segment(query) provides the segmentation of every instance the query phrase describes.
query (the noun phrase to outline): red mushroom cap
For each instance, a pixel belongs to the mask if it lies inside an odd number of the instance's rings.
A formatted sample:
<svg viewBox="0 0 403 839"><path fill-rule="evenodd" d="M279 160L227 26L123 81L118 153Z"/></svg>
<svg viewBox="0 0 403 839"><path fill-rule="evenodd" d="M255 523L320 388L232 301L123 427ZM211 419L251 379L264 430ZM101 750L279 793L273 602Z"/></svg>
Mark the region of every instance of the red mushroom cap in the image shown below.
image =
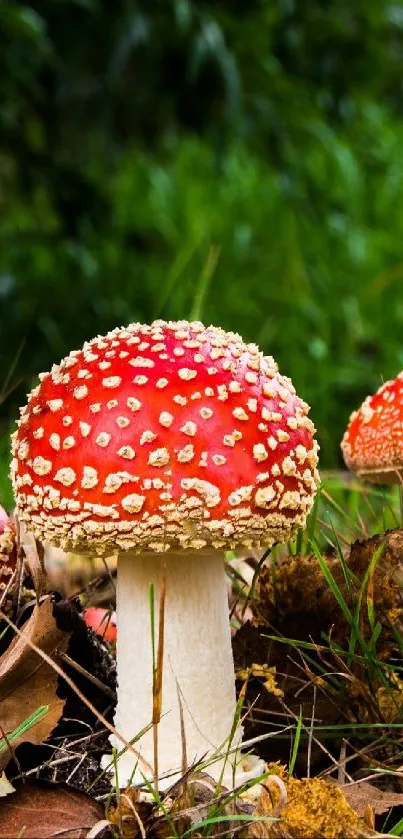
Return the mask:
<svg viewBox="0 0 403 839"><path fill-rule="evenodd" d="M400 483L403 472L403 371L396 378L382 385L374 395L367 397L359 409L351 415L349 424L342 441L341 446L345 462L349 469L361 477L377 483Z"/></svg>
<svg viewBox="0 0 403 839"><path fill-rule="evenodd" d="M317 481L317 446L306 403L298 398L289 379L280 375L272 357L264 357L255 345L245 345L239 335L197 323L156 321L150 326L133 324L92 340L41 377L39 385L31 393L13 438L12 476L19 516L33 528L36 536L76 552L105 554L120 550L161 552L173 548L198 549L207 544L224 549L268 544L291 537L304 524L313 502Z"/></svg>
<svg viewBox="0 0 403 839"><path fill-rule="evenodd" d="M4 509L0 505L0 609L7 611L8 603L3 603L4 592L9 588L12 578L16 570L17 562L17 553L16 532L15 525L9 517Z"/></svg>
<svg viewBox="0 0 403 839"><path fill-rule="evenodd" d="M115 643L117 639L117 633L116 612L111 613L108 609L97 607L89 607L84 610L83 616L86 624L89 627L101 637L110 643Z"/></svg>

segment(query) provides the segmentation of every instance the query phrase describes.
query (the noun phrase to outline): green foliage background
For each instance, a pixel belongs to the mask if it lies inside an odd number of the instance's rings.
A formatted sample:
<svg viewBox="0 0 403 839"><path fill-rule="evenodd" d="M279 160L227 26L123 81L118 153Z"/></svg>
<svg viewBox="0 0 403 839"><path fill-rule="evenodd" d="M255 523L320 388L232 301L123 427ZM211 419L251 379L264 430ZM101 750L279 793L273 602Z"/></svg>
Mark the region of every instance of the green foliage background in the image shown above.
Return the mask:
<svg viewBox="0 0 403 839"><path fill-rule="evenodd" d="M32 4L0 3L0 382L2 386L0 459L7 460L7 429L36 374L93 335L135 319L195 317L234 329L272 354L311 407L322 445L322 466L338 467L339 441L350 411L372 390L403 367L403 75L403 2L327 0L204 0L43 0ZM4 492L5 465L0 481Z"/></svg>

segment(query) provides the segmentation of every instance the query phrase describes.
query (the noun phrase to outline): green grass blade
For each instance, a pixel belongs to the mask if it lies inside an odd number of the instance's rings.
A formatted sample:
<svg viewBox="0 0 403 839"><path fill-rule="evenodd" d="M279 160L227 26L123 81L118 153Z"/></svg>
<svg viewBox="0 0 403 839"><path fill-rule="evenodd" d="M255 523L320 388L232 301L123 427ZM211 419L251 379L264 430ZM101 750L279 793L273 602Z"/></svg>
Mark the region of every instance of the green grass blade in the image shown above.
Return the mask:
<svg viewBox="0 0 403 839"><path fill-rule="evenodd" d="M12 732L7 737L8 742L12 744L15 740L25 733L33 726L46 716L49 710L49 705L41 706L25 720ZM7 742L4 738L0 738L0 751L3 751L7 746Z"/></svg>
<svg viewBox="0 0 403 839"><path fill-rule="evenodd" d="M397 824L389 831L389 835L398 836L402 836L403 834L403 818L397 822Z"/></svg>
<svg viewBox="0 0 403 839"><path fill-rule="evenodd" d="M294 771L296 763L301 736L303 723L302 714L302 708L300 707L299 715L295 732L293 739L293 743L291 756L289 764L289 774L292 775Z"/></svg>

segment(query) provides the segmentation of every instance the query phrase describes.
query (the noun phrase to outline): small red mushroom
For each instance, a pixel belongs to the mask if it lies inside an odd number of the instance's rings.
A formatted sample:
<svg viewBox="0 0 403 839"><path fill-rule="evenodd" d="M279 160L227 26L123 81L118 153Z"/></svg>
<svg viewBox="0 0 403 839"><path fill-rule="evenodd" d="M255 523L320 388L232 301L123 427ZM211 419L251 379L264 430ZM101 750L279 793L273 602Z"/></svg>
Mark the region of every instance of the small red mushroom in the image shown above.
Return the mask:
<svg viewBox="0 0 403 839"><path fill-rule="evenodd" d="M117 638L116 612L111 613L108 609L97 607L89 607L84 610L83 615L86 625L99 635L99 636L110 643L115 643Z"/></svg>
<svg viewBox="0 0 403 839"><path fill-rule="evenodd" d="M11 603L12 595L11 588L17 565L17 556L16 529L14 523L0 504L0 609L8 613Z"/></svg>
<svg viewBox="0 0 403 839"><path fill-rule="evenodd" d="M207 754L225 751L236 708L235 683L229 623L224 554L229 549L266 546L292 538L305 523L318 485L317 446L307 404L297 396L290 380L280 374L272 357L265 357L254 344L246 345L239 335L197 323L156 321L150 325L133 324L92 340L40 377L40 383L30 395L13 438L12 476L19 516L37 536L68 551L106 556L118 553L117 610L119 631L117 645L118 701L114 725L130 741L142 728L145 732L135 744L149 765L154 761L154 742L150 724L152 713L153 664L150 622L149 583L153 583L157 603L163 578L166 582L162 715L159 725L159 769L167 786L180 776L182 757L181 708L189 765ZM144 768L128 750L119 760L119 781L125 785L130 777L141 783ZM234 754L209 768L217 779L225 769L225 782L231 785L242 731L240 726L233 738Z"/></svg>
<svg viewBox="0 0 403 839"><path fill-rule="evenodd" d="M373 482L382 484L391 483L402 483L403 473L403 371L396 378L383 384L375 394L367 397L359 409L352 414L341 444L344 460L349 469L360 477Z"/></svg>

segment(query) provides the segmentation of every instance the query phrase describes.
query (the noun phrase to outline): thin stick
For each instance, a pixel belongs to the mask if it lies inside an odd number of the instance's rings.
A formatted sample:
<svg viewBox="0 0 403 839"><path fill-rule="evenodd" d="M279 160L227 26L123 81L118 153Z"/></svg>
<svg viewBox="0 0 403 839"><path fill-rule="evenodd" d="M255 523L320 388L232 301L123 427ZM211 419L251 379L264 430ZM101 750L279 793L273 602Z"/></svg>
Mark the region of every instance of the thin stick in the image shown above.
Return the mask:
<svg viewBox="0 0 403 839"><path fill-rule="evenodd" d="M59 657L66 663L93 684L100 690L115 701L116 695L114 691L106 685L105 685L96 677L89 672L79 664L75 661L66 653L62 653Z"/></svg>
<svg viewBox="0 0 403 839"><path fill-rule="evenodd" d="M5 742L9 753L11 758L14 759L20 773L21 777L26 776L22 769L19 761L17 757L13 746L8 738L0 722L0 733L2 738Z"/></svg>
<svg viewBox="0 0 403 839"><path fill-rule="evenodd" d="M341 785L345 784L346 774L346 769L347 747L347 741L343 738L340 749L339 765L338 774L338 783Z"/></svg>
<svg viewBox="0 0 403 839"><path fill-rule="evenodd" d="M315 717L316 701L317 691L317 687L314 683L313 692L313 700L311 720L309 729L309 733L307 755L307 778L310 778L311 762L311 758L313 737Z"/></svg>
<svg viewBox="0 0 403 839"><path fill-rule="evenodd" d="M121 796L121 799L132 812L137 823L142 839L146 839L146 832L142 821L132 801L129 796L123 793Z"/></svg>
<svg viewBox="0 0 403 839"><path fill-rule="evenodd" d="M105 568L107 575L109 578L112 585L113 590L116 592L116 583L113 577L111 570L108 565L106 557L102 557L103 564Z"/></svg>

